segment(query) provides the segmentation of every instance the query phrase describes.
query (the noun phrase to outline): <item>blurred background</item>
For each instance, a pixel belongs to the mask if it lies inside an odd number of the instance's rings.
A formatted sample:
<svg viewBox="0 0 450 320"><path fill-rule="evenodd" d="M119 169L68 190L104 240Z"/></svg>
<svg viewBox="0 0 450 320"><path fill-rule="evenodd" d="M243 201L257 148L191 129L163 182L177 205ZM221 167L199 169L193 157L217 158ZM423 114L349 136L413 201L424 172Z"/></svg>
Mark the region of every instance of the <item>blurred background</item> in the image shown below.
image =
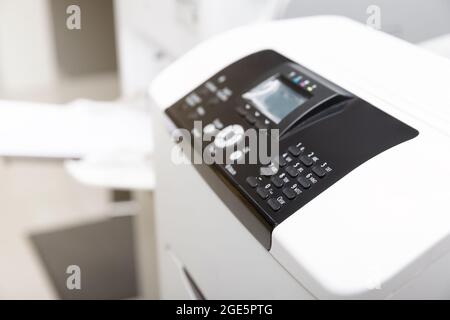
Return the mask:
<svg viewBox="0 0 450 320"><path fill-rule="evenodd" d="M346 16L450 58L450 2L446 0L405 0L399 1L377 0L164 0L0 0L0 283L0 299L108 298L158 298L152 239L152 191L156 187L151 166L152 150L151 119L145 89L158 72L198 43L219 32L242 25L270 20L329 14ZM66 265L79 265L90 281L93 290L84 290L84 294L66 290ZM379 15L376 23L372 25L374 13Z"/></svg>

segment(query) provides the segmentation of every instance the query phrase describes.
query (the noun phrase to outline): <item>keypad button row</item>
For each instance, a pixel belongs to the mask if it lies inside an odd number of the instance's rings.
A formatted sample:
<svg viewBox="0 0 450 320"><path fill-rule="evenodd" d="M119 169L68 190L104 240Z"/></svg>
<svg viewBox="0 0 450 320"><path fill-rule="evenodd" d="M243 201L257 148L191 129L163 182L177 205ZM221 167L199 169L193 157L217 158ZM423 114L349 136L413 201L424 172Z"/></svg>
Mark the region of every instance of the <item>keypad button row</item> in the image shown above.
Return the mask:
<svg viewBox="0 0 450 320"><path fill-rule="evenodd" d="M287 186L284 180L277 175L273 175L270 179L271 184L278 189L282 188L281 193L289 200L293 200L301 193L300 189ZM251 188L256 188L256 192L260 198L264 200L268 199L271 195L268 188L262 185L262 179L252 176L246 178L247 183ZM300 174L299 170L298 170L292 166L288 166L286 169L286 173L293 178L297 178L295 180L302 189L305 190L310 188L312 184L311 180ZM326 169L320 166L313 166L311 169L312 173L321 178L325 177L327 173ZM277 211L282 207L278 200L274 198L270 198L267 202L272 209L272 210Z"/></svg>

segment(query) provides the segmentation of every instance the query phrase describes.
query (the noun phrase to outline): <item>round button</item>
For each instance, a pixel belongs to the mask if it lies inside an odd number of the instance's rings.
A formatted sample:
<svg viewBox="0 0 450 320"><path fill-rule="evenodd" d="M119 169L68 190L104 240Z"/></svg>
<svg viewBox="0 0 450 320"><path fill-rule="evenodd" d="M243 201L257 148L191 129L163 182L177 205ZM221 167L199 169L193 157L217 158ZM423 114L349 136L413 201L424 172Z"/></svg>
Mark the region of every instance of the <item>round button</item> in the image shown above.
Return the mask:
<svg viewBox="0 0 450 320"><path fill-rule="evenodd" d="M221 148L221 149L233 146L243 139L244 135L244 130L242 126L238 125L234 124L236 125L230 125L221 130L217 135L215 140L214 143L215 144L217 148Z"/></svg>

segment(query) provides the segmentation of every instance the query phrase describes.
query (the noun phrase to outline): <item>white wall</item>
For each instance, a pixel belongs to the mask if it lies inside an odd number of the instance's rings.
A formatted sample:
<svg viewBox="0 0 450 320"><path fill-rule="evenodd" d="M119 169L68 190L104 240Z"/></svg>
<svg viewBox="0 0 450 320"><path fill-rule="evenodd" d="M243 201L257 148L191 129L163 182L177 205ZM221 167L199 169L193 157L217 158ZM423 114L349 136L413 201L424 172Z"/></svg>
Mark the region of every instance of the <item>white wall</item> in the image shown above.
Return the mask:
<svg viewBox="0 0 450 320"><path fill-rule="evenodd" d="M136 91L145 90L148 84L161 68L187 51L199 42L215 34L237 26L258 21L269 19L281 12L288 0L151 0L115 0L116 32L118 39L118 56L122 90L123 94L131 94Z"/></svg>
<svg viewBox="0 0 450 320"><path fill-rule="evenodd" d="M0 91L9 91L26 90L26 88L47 86L57 80L57 75L56 61L54 55L54 48L53 37L51 31L51 24L50 13L47 0L0 0Z"/></svg>
<svg viewBox="0 0 450 320"><path fill-rule="evenodd" d="M370 5L375 5L379 7L381 11L381 30L394 35L405 40L415 43L420 42L439 35L450 33L450 1L446 0L347 0L316 0L312 1L306 0L291 0L286 13L286 17L296 17L314 15L330 14L347 16L357 21L365 23L368 17L366 10Z"/></svg>

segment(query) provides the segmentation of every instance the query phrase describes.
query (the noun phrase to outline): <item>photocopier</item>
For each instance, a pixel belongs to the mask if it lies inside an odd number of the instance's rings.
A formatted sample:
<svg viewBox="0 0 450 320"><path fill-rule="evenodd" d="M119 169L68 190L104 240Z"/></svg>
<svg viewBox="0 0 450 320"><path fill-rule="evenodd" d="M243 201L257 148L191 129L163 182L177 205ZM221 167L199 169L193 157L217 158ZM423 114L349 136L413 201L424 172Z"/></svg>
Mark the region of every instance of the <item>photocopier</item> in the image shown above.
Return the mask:
<svg viewBox="0 0 450 320"><path fill-rule="evenodd" d="M332 16L318 16L249 25L223 33L197 46L161 73L151 84L149 90L155 113L155 156L157 183L155 203L160 289L162 298L232 299L385 299L450 298L450 61L396 38L345 18ZM246 143L247 131L257 131L257 141L267 140L277 151L265 162L248 160L252 150ZM221 161L206 161L218 154ZM195 155L201 155L201 161L195 161Z"/></svg>

